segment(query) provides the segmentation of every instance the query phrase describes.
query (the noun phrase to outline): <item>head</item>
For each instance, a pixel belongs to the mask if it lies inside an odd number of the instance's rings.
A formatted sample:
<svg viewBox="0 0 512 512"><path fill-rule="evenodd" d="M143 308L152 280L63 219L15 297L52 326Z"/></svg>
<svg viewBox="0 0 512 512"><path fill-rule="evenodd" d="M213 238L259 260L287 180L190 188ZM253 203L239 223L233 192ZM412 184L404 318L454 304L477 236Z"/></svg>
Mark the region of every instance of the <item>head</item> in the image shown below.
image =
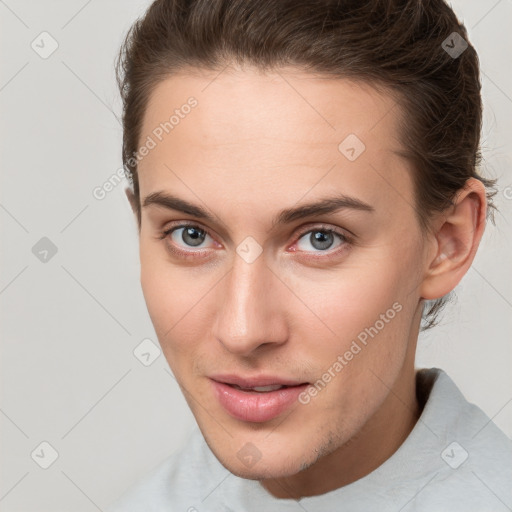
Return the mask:
<svg viewBox="0 0 512 512"><path fill-rule="evenodd" d="M419 328L431 328L446 299L471 266L491 208L494 182L479 176L482 109L477 55L471 44L455 58L446 51L444 41L455 32L469 44L466 30L443 0L334 1L290 0L156 0L129 32L118 61L118 78L124 104L123 163L133 186L127 192L139 230L142 287L148 310L166 358L212 451L231 472L251 479L294 475L347 443L379 412L392 390L410 383ZM306 384L295 403L280 415L241 419L220 404L213 378L229 375L280 376L291 384ZM247 464L238 450L256 449L263 464Z"/></svg>

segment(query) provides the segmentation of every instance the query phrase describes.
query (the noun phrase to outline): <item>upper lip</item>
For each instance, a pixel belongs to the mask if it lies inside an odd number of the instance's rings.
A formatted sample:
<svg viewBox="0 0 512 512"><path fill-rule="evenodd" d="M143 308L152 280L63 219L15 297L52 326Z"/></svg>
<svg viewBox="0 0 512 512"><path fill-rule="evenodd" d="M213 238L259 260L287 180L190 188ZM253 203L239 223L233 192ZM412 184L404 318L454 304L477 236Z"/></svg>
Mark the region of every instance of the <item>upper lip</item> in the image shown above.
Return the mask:
<svg viewBox="0 0 512 512"><path fill-rule="evenodd" d="M218 382L237 385L244 388L250 388L274 385L291 386L306 384L306 382L283 378L278 376L269 376L271 375L264 376L244 377L232 374L225 374L221 375L219 374L210 376L211 379Z"/></svg>

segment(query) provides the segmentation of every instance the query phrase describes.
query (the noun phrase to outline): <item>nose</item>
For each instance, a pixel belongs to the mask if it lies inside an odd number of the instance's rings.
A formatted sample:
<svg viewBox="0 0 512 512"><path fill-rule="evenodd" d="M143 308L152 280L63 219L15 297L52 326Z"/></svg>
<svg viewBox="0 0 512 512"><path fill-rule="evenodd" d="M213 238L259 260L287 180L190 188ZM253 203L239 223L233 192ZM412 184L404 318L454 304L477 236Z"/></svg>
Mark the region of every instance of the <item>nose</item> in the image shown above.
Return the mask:
<svg viewBox="0 0 512 512"><path fill-rule="evenodd" d="M265 345L268 348L285 343L288 336L284 306L288 302L283 294L290 293L267 265L262 254L252 263L248 263L242 258L235 254L233 266L220 287L218 301L219 307L214 327L214 336L229 352L241 356L249 356L257 349Z"/></svg>

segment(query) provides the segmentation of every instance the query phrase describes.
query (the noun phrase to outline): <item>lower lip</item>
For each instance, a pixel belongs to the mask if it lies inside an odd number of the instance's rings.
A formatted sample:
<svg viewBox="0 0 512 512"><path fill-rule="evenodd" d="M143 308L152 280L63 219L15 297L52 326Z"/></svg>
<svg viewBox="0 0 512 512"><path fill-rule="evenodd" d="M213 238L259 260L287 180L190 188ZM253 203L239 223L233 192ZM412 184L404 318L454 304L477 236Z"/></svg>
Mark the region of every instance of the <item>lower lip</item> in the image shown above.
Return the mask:
<svg viewBox="0 0 512 512"><path fill-rule="evenodd" d="M250 422L263 422L268 421L280 415L294 403L298 401L299 395L308 387L307 383L302 385L282 388L278 390L266 392L262 392L244 391L223 383L211 380L216 395L220 403L229 414L233 417L240 420Z"/></svg>

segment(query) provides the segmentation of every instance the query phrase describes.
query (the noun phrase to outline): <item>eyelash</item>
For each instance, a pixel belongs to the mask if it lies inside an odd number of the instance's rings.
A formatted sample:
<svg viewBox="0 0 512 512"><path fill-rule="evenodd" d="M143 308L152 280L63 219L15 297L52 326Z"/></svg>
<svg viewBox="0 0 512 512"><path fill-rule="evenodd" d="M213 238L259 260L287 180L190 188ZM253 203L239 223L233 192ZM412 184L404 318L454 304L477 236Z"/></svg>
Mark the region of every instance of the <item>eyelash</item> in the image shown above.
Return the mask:
<svg viewBox="0 0 512 512"><path fill-rule="evenodd" d="M353 243L353 238L342 232L322 224L306 228L293 236L297 239L295 243L308 233L319 232L326 234L334 234L338 236L343 243L331 252L327 251L316 251L314 252L330 254L328 256L308 256L308 258L315 259L321 258L324 259L331 257L333 257ZM212 238L214 238L211 234L209 230L195 223L180 223L162 231L157 237L159 240L163 240L170 236L175 231L181 228L193 228L202 231ZM187 259L200 257L196 254L201 254L201 251L185 251L177 248L172 244L168 244L169 250L179 257Z"/></svg>

